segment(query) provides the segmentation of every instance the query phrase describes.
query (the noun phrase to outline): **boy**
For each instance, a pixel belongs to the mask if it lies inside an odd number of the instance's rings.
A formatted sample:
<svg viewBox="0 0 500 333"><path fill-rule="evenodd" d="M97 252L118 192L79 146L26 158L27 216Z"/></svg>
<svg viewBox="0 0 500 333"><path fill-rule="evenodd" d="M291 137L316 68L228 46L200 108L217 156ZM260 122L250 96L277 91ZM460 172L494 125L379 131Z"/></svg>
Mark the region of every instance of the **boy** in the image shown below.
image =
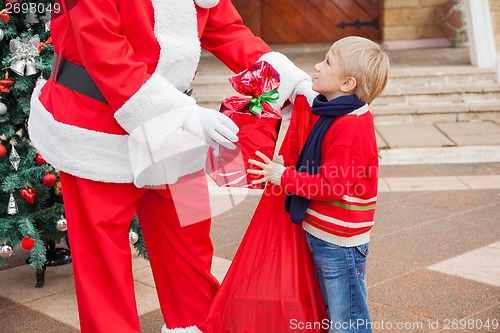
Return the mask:
<svg viewBox="0 0 500 333"><path fill-rule="evenodd" d="M265 162L249 161L263 170L249 170L247 172L264 176L254 183L269 181L280 185L288 194L286 209L290 214L293 223L303 223L308 245L312 252L318 276L330 319L329 332L372 332L367 302L367 291L365 279L366 257L369 252L369 238L374 218L377 195L378 169L378 156L373 117L369 111L369 104L380 95L387 82L390 63L387 53L376 43L365 38L350 36L335 42L327 53L325 60L315 66L312 89L320 94L315 99L311 108L312 113L319 117L302 150L295 168L287 167L272 161L261 153L256 154Z"/></svg>

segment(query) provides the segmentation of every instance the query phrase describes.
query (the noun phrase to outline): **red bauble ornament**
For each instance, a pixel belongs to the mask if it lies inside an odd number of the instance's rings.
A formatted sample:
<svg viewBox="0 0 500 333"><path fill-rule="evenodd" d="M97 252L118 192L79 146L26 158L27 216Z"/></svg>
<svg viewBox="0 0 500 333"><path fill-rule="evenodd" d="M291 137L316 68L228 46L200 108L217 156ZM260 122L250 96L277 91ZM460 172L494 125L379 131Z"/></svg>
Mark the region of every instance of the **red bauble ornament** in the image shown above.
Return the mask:
<svg viewBox="0 0 500 333"><path fill-rule="evenodd" d="M7 153L7 149L6 148L3 144L0 144L0 160L4 157L5 157Z"/></svg>
<svg viewBox="0 0 500 333"><path fill-rule="evenodd" d="M2 85L6 87L10 87L14 85L15 83L15 81L14 80L7 77L4 77L6 78L0 80L0 85Z"/></svg>
<svg viewBox="0 0 500 333"><path fill-rule="evenodd" d="M32 204L34 203L36 195L36 191L34 188L26 187L20 191L21 196L27 201Z"/></svg>
<svg viewBox="0 0 500 333"><path fill-rule="evenodd" d="M50 187L54 186L56 184L57 180L57 176L51 173L48 173L42 177L42 182L45 186Z"/></svg>
<svg viewBox="0 0 500 333"><path fill-rule="evenodd" d="M0 80L0 92L10 93L10 89L9 88L15 84L15 81L9 77L8 71L5 72L5 76L4 78ZM0 37L0 38L1 39L4 36Z"/></svg>
<svg viewBox="0 0 500 333"><path fill-rule="evenodd" d="M35 160L36 159L37 164L42 165L47 163L43 158L40 153L37 153L36 156Z"/></svg>
<svg viewBox="0 0 500 333"><path fill-rule="evenodd" d="M36 241L26 236L22 239L22 243L21 244L23 248L27 250L31 250L33 247Z"/></svg>
<svg viewBox="0 0 500 333"><path fill-rule="evenodd" d="M0 85L2 92L10 93L10 89L9 88L13 86L15 83L16 82L12 79L8 78L7 74L5 78L0 80Z"/></svg>

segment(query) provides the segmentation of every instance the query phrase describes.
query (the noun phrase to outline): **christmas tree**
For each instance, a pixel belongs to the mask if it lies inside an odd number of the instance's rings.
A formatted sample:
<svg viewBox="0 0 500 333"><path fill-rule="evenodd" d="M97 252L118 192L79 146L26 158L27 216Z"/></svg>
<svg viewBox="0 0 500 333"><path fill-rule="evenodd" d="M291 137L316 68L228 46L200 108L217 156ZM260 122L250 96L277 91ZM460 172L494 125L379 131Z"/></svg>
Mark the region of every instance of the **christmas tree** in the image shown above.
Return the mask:
<svg viewBox="0 0 500 333"><path fill-rule="evenodd" d="M0 79L0 265L11 256L15 248L20 244L26 249L31 251L29 262L32 267L42 270L47 266L47 249L54 250L54 244L60 243L63 239L68 243L61 188L58 171L45 162L43 158L30 143L27 126L27 121L30 109L30 99L37 80L46 80L50 77L53 53L50 36L50 15L62 14L62 8L48 0L29 1L5 0L4 7L0 7L0 60L1 66ZM147 258L147 253L137 218L132 221L129 235L130 243L134 245L140 254Z"/></svg>
<svg viewBox="0 0 500 333"><path fill-rule="evenodd" d="M46 265L48 244L58 242L66 236L66 230L60 184L56 170L45 162L30 143L26 126L30 108L30 99L37 79L50 77L53 50L50 40L49 24L50 20L52 1L44 0L25 2L14 0L6 0L1 11L0 33L0 162L0 265L9 257L19 244L24 248L31 251L29 261L31 266L41 269Z"/></svg>

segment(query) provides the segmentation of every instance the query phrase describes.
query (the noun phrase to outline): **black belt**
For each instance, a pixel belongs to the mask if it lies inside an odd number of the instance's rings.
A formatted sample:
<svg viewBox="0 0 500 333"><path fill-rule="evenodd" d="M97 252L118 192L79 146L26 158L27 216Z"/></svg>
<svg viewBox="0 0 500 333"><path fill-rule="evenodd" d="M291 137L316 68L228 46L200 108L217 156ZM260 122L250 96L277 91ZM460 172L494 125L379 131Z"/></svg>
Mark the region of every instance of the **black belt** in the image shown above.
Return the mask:
<svg viewBox="0 0 500 333"><path fill-rule="evenodd" d="M51 76L53 80L66 87L77 92L104 103L108 104L105 98L88 72L85 68L70 61L54 53L52 64Z"/></svg>
<svg viewBox="0 0 500 333"><path fill-rule="evenodd" d="M52 64L51 76L53 80L66 87L77 92L104 103L109 104L90 75L85 68L70 61L54 53ZM192 89L183 92L189 96L192 94Z"/></svg>

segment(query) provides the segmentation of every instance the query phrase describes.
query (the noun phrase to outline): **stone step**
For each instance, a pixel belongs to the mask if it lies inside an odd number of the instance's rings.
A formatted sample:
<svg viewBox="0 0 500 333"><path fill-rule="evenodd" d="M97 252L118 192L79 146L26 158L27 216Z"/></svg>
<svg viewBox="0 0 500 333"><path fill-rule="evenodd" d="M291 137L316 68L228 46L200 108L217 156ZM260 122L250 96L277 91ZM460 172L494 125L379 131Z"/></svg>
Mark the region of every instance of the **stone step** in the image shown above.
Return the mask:
<svg viewBox="0 0 500 333"><path fill-rule="evenodd" d="M448 102L460 102L490 100L500 100L500 83L483 83L481 84L464 84L460 85L454 84L430 86L395 87L396 86L387 87L381 96L374 101L374 105L409 104L422 104ZM229 84L219 84L215 83L209 87L193 85L193 95L199 103L212 102L219 102L223 99L230 96L238 95Z"/></svg>
<svg viewBox="0 0 500 333"><path fill-rule="evenodd" d="M500 112L498 100L487 100L485 101L459 102L455 103L435 103L423 104L401 105L372 105L371 110L374 116L376 124L411 124L413 123L428 124L436 122L453 122L476 121L500 121Z"/></svg>
<svg viewBox="0 0 500 333"><path fill-rule="evenodd" d="M407 87L388 87L381 96L374 101L373 105L379 106L380 105L420 105L424 108L428 108L428 104L454 103L484 101L500 101L500 83L484 83L482 84L474 84L431 86ZM214 84L209 87L193 86L193 95L200 104L208 104L219 103L225 98L231 96L238 95L229 84Z"/></svg>
<svg viewBox="0 0 500 333"><path fill-rule="evenodd" d="M450 67L428 67L406 68L397 68L391 69L387 88L396 87L432 86L449 85L447 84L455 85L467 83L492 83L496 82L496 74L494 69L486 68L480 68L469 66L452 66ZM220 84L225 85L229 83L228 78L233 74L226 70L221 74L214 74L208 73L200 75L200 72L193 83L194 86L205 86L214 87ZM304 69L310 76L314 74L310 71Z"/></svg>
<svg viewBox="0 0 500 333"><path fill-rule="evenodd" d="M448 67L422 67L400 68L395 68L391 69L387 88L395 87L418 86L431 86L451 84L454 85L468 83L492 83L496 81L496 73L494 69L486 68L480 68L469 66L450 66Z"/></svg>
<svg viewBox="0 0 500 333"><path fill-rule="evenodd" d="M438 121L444 121L448 122L459 121L500 120L500 83L496 83L496 75L493 70L464 66L448 67L396 68L391 71L388 85L383 94L373 103L372 108L376 123L381 124L408 123L432 123ZM211 108L219 109L221 101L226 97L238 95L231 86L228 80L230 73L226 75L199 75L192 85L194 90L193 95L200 105Z"/></svg>
<svg viewBox="0 0 500 333"><path fill-rule="evenodd" d="M500 100L500 83L492 82L494 83L484 83L476 84L472 83L436 85L416 86L399 86L392 85L387 87L381 96L374 101L374 105L391 105L396 104L401 105L437 103L449 102L454 103L493 100Z"/></svg>
<svg viewBox="0 0 500 333"><path fill-rule="evenodd" d="M480 101L476 102L444 103L437 103L425 105L372 105L371 110L374 116L375 124L431 124L437 122L453 122L476 121L495 121L500 123L500 113L498 101ZM205 107L219 110L220 106L220 102L205 102L199 104Z"/></svg>
<svg viewBox="0 0 500 333"><path fill-rule="evenodd" d="M416 73L414 69L399 69L390 78L384 93L374 102L378 104L389 104L396 103L401 104L424 103L431 103L445 101L458 102L500 98L500 83L495 82L496 74L489 69L469 68L459 68L463 69L452 74L449 69L444 69L432 76L425 67L421 73ZM220 102L223 98L236 94L225 76L216 75L198 76L193 83L194 95L200 103ZM470 75L473 71L477 75Z"/></svg>

